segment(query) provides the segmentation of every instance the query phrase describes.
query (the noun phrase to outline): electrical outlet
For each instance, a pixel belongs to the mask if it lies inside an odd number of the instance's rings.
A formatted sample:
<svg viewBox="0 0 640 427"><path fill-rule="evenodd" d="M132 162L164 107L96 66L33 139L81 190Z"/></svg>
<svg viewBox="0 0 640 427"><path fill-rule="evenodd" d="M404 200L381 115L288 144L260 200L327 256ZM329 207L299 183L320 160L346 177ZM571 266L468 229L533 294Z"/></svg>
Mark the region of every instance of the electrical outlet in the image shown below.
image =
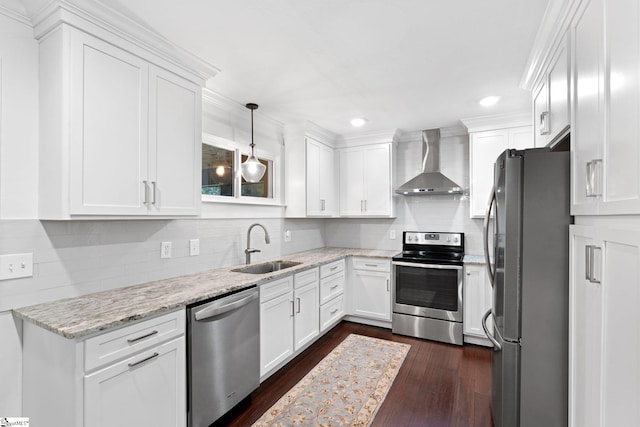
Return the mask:
<svg viewBox="0 0 640 427"><path fill-rule="evenodd" d="M26 277L33 277L33 253L24 253L22 254L18 254L4 255L0 256L0 280L5 280Z"/></svg>
<svg viewBox="0 0 640 427"><path fill-rule="evenodd" d="M291 230L286 230L284 234L284 241L287 242L291 242Z"/></svg>
<svg viewBox="0 0 640 427"><path fill-rule="evenodd" d="M189 252L190 256L198 256L200 253L200 243L199 239L191 239L189 242Z"/></svg>
<svg viewBox="0 0 640 427"><path fill-rule="evenodd" d="M171 258L172 254L172 243L170 242L162 242L161 245L161 258Z"/></svg>
<svg viewBox="0 0 640 427"><path fill-rule="evenodd" d="M390 230L389 233L389 239L394 240L396 239L396 231L394 230Z"/></svg>

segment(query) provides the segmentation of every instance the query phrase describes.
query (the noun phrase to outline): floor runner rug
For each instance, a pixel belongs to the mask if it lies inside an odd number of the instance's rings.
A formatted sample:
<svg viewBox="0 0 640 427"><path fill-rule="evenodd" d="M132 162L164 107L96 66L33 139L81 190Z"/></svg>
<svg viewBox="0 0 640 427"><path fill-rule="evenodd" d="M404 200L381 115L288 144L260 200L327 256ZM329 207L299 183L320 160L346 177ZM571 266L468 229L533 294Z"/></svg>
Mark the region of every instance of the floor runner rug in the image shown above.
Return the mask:
<svg viewBox="0 0 640 427"><path fill-rule="evenodd" d="M252 427L299 426L369 426L388 392L409 350L411 345L351 334L320 362L297 384L256 421Z"/></svg>

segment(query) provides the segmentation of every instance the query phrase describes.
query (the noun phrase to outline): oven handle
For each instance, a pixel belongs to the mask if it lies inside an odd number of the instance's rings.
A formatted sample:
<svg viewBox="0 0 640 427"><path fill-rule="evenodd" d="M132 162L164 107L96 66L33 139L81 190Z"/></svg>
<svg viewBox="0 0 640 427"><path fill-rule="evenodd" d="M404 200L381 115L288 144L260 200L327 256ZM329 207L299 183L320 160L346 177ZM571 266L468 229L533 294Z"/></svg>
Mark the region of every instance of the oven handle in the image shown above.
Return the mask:
<svg viewBox="0 0 640 427"><path fill-rule="evenodd" d="M490 218L492 207L496 202L496 198L495 185L493 185L491 191L489 200L484 220L483 229L484 252L485 258L485 263L491 286L494 287L495 275L495 268L492 268L491 261L489 253L489 226Z"/></svg>
<svg viewBox="0 0 640 427"><path fill-rule="evenodd" d="M486 323L489 316L492 315L492 311L490 308L484 315L482 319L482 326L485 333L487 337L492 343L494 347L495 350L500 351L501 349L501 345L489 331Z"/></svg>
<svg viewBox="0 0 640 427"><path fill-rule="evenodd" d="M416 268L435 269L461 270L464 268L461 266L438 265L432 264L425 264L417 263L401 262L393 261L392 264L398 266L412 267Z"/></svg>

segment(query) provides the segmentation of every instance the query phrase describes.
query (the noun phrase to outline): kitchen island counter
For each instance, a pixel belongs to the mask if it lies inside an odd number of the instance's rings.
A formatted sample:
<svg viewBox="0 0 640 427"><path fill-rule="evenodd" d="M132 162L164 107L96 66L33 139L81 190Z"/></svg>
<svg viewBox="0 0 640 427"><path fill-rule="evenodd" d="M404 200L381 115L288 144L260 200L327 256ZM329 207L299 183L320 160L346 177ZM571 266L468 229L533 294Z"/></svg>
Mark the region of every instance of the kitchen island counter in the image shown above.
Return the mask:
<svg viewBox="0 0 640 427"><path fill-rule="evenodd" d="M278 260L300 262L300 264L286 269L263 274L249 274L231 271L244 265L214 269L182 276L145 283L16 309L13 310L14 316L23 320L28 321L68 339L75 339L112 328L123 326L130 322L154 316L232 292L248 288L255 285L259 286L274 280L350 256L390 258L395 255L395 251L326 247L279 257Z"/></svg>

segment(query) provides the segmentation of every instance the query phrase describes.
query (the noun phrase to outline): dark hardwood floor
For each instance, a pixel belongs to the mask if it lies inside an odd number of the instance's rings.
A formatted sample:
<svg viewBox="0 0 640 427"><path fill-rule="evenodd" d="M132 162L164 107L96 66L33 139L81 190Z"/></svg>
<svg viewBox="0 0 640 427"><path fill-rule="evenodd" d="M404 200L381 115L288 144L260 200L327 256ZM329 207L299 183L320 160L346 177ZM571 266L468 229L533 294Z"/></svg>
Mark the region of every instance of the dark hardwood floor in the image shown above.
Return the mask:
<svg viewBox="0 0 640 427"><path fill-rule="evenodd" d="M386 398L374 419L372 426L469 427L493 427L490 411L490 349L466 344L462 347L392 334L390 330L347 322L342 322L266 381L246 399L216 423L214 427L229 426L249 426L254 422L347 336L352 333L411 344L411 348Z"/></svg>

